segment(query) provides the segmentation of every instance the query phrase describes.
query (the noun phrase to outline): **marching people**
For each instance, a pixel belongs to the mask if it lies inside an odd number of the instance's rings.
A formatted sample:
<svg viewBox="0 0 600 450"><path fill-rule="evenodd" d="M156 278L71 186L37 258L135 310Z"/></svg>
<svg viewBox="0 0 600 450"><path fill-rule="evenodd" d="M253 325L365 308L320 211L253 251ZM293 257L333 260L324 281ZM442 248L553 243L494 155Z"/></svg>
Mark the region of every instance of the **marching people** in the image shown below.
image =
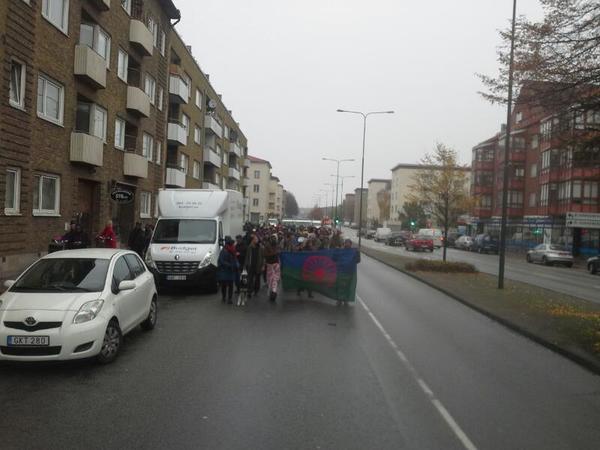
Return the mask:
<svg viewBox="0 0 600 450"><path fill-rule="evenodd" d="M72 249L76 249L87 248L89 245L88 239L86 235L83 231L81 226L76 220L72 220L70 224L70 230L66 234L62 236L61 240L64 244L64 248L68 250Z"/></svg>
<svg viewBox="0 0 600 450"><path fill-rule="evenodd" d="M264 265L264 252L257 235L253 234L249 245L246 251L244 263L244 267L248 274L248 297L258 294L260 287L260 280Z"/></svg>
<svg viewBox="0 0 600 450"><path fill-rule="evenodd" d="M270 302L276 302L279 281L281 276L280 265L280 252L276 234L275 234L270 237L265 246L264 254L265 256L266 274L269 297Z"/></svg>
<svg viewBox="0 0 600 450"><path fill-rule="evenodd" d="M145 255L150 245L151 240L154 229L152 224L148 223L147 223L144 230L144 248L143 253L145 257Z"/></svg>
<svg viewBox="0 0 600 450"><path fill-rule="evenodd" d="M233 292L233 285L235 280L237 279L238 265L236 254L235 243L228 235L225 239L225 244L219 255L217 270L217 279L221 286L222 302L232 304Z"/></svg>
<svg viewBox="0 0 600 450"><path fill-rule="evenodd" d="M100 234L96 238L99 242L103 244L103 247L116 249L118 247L117 242L117 237L113 229L113 224L112 220L108 220L105 227Z"/></svg>

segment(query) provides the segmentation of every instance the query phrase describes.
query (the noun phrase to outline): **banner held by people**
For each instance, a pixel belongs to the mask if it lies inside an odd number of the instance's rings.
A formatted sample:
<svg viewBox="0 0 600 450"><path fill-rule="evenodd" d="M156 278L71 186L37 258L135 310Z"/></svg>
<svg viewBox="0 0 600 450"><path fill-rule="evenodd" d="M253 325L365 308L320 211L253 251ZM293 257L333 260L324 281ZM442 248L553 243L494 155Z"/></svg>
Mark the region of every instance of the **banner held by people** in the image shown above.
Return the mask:
<svg viewBox="0 0 600 450"><path fill-rule="evenodd" d="M280 256L282 268L283 287L285 291L304 289L312 290L332 299L345 302L355 302L357 275L357 251L353 249L330 249L313 252L282 252Z"/></svg>

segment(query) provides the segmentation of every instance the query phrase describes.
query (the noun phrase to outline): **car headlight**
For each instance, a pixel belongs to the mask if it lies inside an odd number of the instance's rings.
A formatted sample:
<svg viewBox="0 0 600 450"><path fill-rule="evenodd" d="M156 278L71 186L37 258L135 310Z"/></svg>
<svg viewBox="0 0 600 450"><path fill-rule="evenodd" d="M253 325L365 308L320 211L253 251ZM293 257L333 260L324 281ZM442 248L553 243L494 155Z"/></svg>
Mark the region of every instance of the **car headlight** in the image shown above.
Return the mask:
<svg viewBox="0 0 600 450"><path fill-rule="evenodd" d="M209 251L204 257L200 263L199 264L198 268L201 269L206 267L210 265L212 261L212 252Z"/></svg>
<svg viewBox="0 0 600 450"><path fill-rule="evenodd" d="M104 300L95 300L93 301L87 302L81 306L81 307L74 317L73 322L75 324L79 324L87 322L93 320L98 314L103 306Z"/></svg>
<svg viewBox="0 0 600 450"><path fill-rule="evenodd" d="M148 267L152 269L157 269L157 267L155 263L152 258L150 251L147 251L145 259L145 262Z"/></svg>

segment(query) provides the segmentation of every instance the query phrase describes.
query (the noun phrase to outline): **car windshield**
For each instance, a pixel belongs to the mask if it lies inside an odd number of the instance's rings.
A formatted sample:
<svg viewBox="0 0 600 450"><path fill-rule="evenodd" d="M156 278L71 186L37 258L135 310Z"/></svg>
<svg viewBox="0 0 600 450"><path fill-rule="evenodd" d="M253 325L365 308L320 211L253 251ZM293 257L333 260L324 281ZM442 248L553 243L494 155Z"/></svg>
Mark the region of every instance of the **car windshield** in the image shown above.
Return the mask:
<svg viewBox="0 0 600 450"><path fill-rule="evenodd" d="M216 240L216 220L191 219L163 219L158 222L156 228L152 243L168 243L191 244L199 244L214 243Z"/></svg>
<svg viewBox="0 0 600 450"><path fill-rule="evenodd" d="M49 258L40 260L29 269L25 273L11 288L11 292L100 292L104 289L109 263L109 259L77 258Z"/></svg>

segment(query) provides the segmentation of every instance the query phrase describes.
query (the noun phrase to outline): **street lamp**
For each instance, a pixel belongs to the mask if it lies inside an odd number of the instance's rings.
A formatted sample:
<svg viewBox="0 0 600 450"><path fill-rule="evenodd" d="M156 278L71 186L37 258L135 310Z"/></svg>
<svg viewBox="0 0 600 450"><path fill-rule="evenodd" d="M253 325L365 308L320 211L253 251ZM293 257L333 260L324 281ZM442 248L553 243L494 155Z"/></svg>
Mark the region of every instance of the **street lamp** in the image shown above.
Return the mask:
<svg viewBox="0 0 600 450"><path fill-rule="evenodd" d="M499 259L498 289L504 289L505 258L507 227L507 215L509 168L510 149L512 124L511 124L513 93L514 65L516 22L517 0L513 0L512 24L511 35L511 45L509 65L508 90L507 120L506 127L503 176L502 209L500 234Z"/></svg>
<svg viewBox="0 0 600 450"><path fill-rule="evenodd" d="M366 113L358 111L354 111L338 109L337 112L342 113L357 114L363 116L363 137L362 148L361 171L360 201L359 210L358 238L358 248L360 252L361 246L361 235L363 215L362 213L363 201L364 171L364 157L365 153L366 133L367 118L371 115L380 114L394 114L394 111L375 111Z"/></svg>
<svg viewBox="0 0 600 450"><path fill-rule="evenodd" d="M344 202L343 198L344 192L343 188L344 180L344 179L349 178L357 178L354 176L341 176L334 174L330 176L340 178L340 199L342 206L342 210L341 214L343 220L344 216L344 206L343 208Z"/></svg>
<svg viewBox="0 0 600 450"><path fill-rule="evenodd" d="M322 160L327 161L331 161L337 163L336 178L336 186L335 203L335 207L334 220L337 219L338 194L339 176L339 168L341 163L344 162L352 162L356 160L352 159L342 159L340 160L331 158L327 158L323 157Z"/></svg>
<svg viewBox="0 0 600 450"><path fill-rule="evenodd" d="M324 210L325 208L325 214L323 215L327 215L328 200L329 190L327 189L320 189L320 193L321 192L325 193L325 205Z"/></svg>

